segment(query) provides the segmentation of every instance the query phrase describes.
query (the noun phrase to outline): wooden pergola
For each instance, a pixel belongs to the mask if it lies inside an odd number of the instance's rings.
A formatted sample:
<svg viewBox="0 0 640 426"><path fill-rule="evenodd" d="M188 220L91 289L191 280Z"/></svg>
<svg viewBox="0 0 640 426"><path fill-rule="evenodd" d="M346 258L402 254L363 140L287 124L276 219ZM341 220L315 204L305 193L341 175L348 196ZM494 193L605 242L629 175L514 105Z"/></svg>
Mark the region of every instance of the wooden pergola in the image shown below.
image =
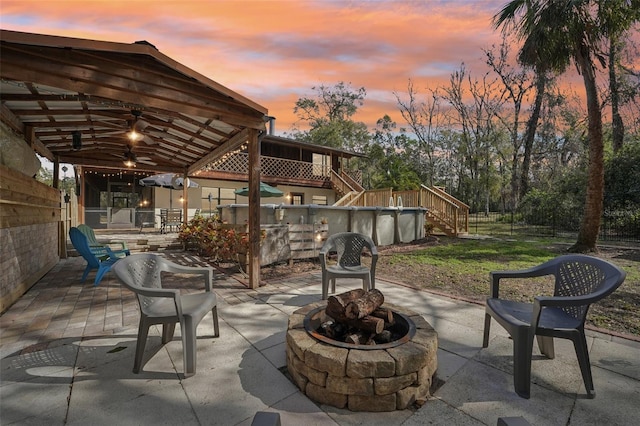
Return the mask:
<svg viewBox="0 0 640 426"><path fill-rule="evenodd" d="M250 249L249 279L251 288L259 287L260 208L259 188L260 176L260 140L265 131L267 109L164 55L146 40L127 44L0 30L0 89L2 122L18 134L37 152L54 163L54 183L58 181L58 164L69 163L81 170L86 167L122 170L130 166L139 171L172 172L188 177L210 162L240 149L248 150L249 157L249 227ZM142 134L134 139L127 137L132 129ZM185 188L185 215L188 207L187 192ZM81 193L79 204L84 205Z"/></svg>

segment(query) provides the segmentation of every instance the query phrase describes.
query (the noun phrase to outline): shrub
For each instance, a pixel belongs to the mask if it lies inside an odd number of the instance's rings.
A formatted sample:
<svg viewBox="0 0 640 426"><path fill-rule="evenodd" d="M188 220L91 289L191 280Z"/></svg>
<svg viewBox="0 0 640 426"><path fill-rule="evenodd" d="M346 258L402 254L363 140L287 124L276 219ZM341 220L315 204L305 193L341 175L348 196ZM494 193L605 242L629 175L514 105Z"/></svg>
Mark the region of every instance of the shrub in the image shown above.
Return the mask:
<svg viewBox="0 0 640 426"><path fill-rule="evenodd" d="M210 217L196 216L185 225L182 226L178 235L178 239L185 245L187 249L195 249L199 254L209 257L213 262L230 261L238 261L240 256L248 253L249 240L247 232L242 232L238 229L245 226L224 225L220 222L217 216ZM263 229L261 232L261 240L265 239L266 233Z"/></svg>

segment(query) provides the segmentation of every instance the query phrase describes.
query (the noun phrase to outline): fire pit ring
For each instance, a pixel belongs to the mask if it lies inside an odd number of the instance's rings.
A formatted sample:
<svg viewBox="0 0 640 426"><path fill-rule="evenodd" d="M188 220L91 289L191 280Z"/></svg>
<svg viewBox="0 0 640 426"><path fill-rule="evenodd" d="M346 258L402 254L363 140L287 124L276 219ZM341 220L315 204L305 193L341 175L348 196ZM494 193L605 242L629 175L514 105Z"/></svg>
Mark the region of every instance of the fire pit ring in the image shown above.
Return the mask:
<svg viewBox="0 0 640 426"><path fill-rule="evenodd" d="M304 329L314 338L323 342L336 346L349 349L372 350L377 350L391 348L402 344L410 340L416 334L416 327L412 320L407 316L399 312L393 311L394 318L398 325L407 331L401 337L388 343L373 345L364 345L348 343L332 339L318 332L319 324L323 322L326 318L324 314L325 310L325 306L319 306L307 314L304 319Z"/></svg>
<svg viewBox="0 0 640 426"><path fill-rule="evenodd" d="M292 380L307 397L319 403L356 411L389 411L406 409L416 402L427 398L437 367L437 333L423 317L409 309L385 302L384 306L390 309L402 319L409 319L408 323L413 325L413 332L405 335L392 347L382 344L367 348L356 345L322 339L306 329L304 320L320 313L326 308L326 301L320 301L300 308L290 315L286 341L287 367ZM336 343L342 343L350 347L345 347Z"/></svg>

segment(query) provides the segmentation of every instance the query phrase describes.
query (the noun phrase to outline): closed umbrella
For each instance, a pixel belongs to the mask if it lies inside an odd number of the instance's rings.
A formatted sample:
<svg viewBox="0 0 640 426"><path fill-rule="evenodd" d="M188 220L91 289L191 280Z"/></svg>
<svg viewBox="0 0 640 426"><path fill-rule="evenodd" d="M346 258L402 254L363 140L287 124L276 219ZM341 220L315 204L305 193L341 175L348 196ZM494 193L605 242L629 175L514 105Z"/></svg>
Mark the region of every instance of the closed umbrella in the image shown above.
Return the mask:
<svg viewBox="0 0 640 426"><path fill-rule="evenodd" d="M171 189L170 194L170 208L172 208L172 189L182 189L184 186L184 178L176 174L170 173L165 173L163 174L153 175L142 179L138 182L143 186L157 187L161 187ZM199 185L193 181L189 180L189 187L197 188Z"/></svg>
<svg viewBox="0 0 640 426"><path fill-rule="evenodd" d="M260 182L260 197L280 197L284 195L283 191L280 190L265 183ZM249 187L244 187L234 191L235 194L243 196L249 196Z"/></svg>

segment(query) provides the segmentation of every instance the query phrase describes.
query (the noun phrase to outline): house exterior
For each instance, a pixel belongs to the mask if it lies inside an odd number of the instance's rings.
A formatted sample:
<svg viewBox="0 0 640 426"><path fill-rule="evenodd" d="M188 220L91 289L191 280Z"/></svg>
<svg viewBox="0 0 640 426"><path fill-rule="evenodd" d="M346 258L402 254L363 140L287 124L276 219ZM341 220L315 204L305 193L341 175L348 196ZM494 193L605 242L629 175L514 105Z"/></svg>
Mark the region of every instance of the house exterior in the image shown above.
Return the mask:
<svg viewBox="0 0 640 426"><path fill-rule="evenodd" d="M284 193L281 197L261 198L261 204L303 205L307 204L333 205L342 195L332 182L332 177L345 174L350 160L363 155L343 150L311 144L291 139L267 134L261 141L260 159L261 181L275 187ZM152 173L126 169L118 171L108 171L97 169L85 168L80 171L82 185L81 189L84 193L84 222L95 229L127 229L143 227L159 227L160 209L182 207L183 191L159 187L141 186L139 181ZM235 194L235 190L247 186L249 161L248 154L240 149L209 164L189 177L197 186L188 189L188 217L192 217L197 211L205 215L215 212L218 206L233 204L248 204L248 197ZM354 181L361 182L361 175L357 172L348 172Z"/></svg>

